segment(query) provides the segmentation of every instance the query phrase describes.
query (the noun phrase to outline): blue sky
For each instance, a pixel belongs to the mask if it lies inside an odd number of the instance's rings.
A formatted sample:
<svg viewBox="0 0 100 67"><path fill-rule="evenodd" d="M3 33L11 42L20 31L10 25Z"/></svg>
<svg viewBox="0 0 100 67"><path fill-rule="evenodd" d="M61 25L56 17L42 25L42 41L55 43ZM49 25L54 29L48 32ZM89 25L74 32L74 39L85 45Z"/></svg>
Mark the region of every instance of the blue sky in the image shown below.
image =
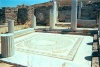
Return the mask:
<svg viewBox="0 0 100 67"><path fill-rule="evenodd" d="M26 4L27 5L31 5L41 3L51 1L49 0L0 0L0 8L3 7L16 7L17 5Z"/></svg>

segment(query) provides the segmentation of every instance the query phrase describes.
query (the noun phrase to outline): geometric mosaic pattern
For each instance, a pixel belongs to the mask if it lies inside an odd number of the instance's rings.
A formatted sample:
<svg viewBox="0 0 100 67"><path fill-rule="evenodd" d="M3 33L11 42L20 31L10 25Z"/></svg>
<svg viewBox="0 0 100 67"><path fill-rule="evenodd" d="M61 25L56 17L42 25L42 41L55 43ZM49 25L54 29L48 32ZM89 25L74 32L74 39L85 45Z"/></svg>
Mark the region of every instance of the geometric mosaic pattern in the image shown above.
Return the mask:
<svg viewBox="0 0 100 67"><path fill-rule="evenodd" d="M72 61L73 60L76 53L83 39L82 37L78 37L74 36L75 37L66 35L54 34L48 34L40 33L42 34L38 33L40 34L36 33L38 34L34 34L25 38L24 36L23 38L19 37L22 39L15 41L16 49L17 51L21 51L23 52L36 54L48 56L58 58Z"/></svg>

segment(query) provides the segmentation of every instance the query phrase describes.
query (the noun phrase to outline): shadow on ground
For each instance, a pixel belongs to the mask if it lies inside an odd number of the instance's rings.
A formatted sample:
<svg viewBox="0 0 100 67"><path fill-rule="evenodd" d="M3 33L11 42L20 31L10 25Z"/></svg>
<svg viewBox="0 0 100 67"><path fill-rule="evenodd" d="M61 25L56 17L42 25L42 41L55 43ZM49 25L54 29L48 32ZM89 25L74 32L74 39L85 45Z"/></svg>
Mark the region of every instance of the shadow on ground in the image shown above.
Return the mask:
<svg viewBox="0 0 100 67"><path fill-rule="evenodd" d="M88 45L93 45L93 42L89 42L89 43L86 44Z"/></svg>
<svg viewBox="0 0 100 67"><path fill-rule="evenodd" d="M1 54L0 55L0 59L3 58Z"/></svg>
<svg viewBox="0 0 100 67"><path fill-rule="evenodd" d="M92 61L92 56L87 56L84 58L88 61Z"/></svg>

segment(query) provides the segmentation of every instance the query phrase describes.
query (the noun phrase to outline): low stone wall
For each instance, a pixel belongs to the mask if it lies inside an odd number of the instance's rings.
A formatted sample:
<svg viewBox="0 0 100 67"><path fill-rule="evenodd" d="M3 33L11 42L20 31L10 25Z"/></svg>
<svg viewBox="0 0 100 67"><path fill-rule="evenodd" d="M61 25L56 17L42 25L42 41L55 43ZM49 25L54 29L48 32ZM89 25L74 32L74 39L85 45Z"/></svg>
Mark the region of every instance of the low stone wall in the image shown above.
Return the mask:
<svg viewBox="0 0 100 67"><path fill-rule="evenodd" d="M78 19L77 22L78 26L83 27L95 27L96 25L96 20L84 20Z"/></svg>
<svg viewBox="0 0 100 67"><path fill-rule="evenodd" d="M19 30L14 32L14 37L18 37L26 34L34 32L34 29L32 28L26 28L28 29Z"/></svg>
<svg viewBox="0 0 100 67"><path fill-rule="evenodd" d="M17 25L19 26L15 26L14 29L15 31L25 29L29 27L28 25ZM8 27L7 26L5 27L1 27L0 30L0 34L8 32Z"/></svg>
<svg viewBox="0 0 100 67"><path fill-rule="evenodd" d="M100 48L98 47L100 47L99 42L98 34L94 34L93 38L93 42L92 53L92 62L91 67L100 67L100 54L99 56L100 51L99 53Z"/></svg>
<svg viewBox="0 0 100 67"><path fill-rule="evenodd" d="M71 27L71 23L70 22L68 23L61 22L54 24L58 27Z"/></svg>

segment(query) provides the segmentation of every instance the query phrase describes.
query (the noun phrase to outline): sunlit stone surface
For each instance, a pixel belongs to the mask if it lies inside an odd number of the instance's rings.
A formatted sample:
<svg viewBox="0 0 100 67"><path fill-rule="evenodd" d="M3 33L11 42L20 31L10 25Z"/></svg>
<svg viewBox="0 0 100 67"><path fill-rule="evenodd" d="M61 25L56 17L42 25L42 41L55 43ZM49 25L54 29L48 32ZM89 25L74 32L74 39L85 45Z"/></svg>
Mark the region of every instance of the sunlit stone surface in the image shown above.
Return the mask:
<svg viewBox="0 0 100 67"><path fill-rule="evenodd" d="M99 14L99 24L98 22L99 26L99 38L100 36L100 11Z"/></svg>
<svg viewBox="0 0 100 67"><path fill-rule="evenodd" d="M10 33L14 33L14 20L9 20L8 23L8 32Z"/></svg>
<svg viewBox="0 0 100 67"><path fill-rule="evenodd" d="M89 58L90 55L91 57L92 47L90 44L93 40L94 39L90 36L73 35L61 34L44 33L37 33L39 32L35 33L37 32L33 33L19 37L14 39L15 47L15 52L14 56L7 58L1 58L0 60L3 60L8 62L15 63L27 66L28 67L65 67L63 66L68 67L90 67L91 63L92 62L88 60L90 59L86 59ZM81 64L80 62L81 59Z"/></svg>
<svg viewBox="0 0 100 67"><path fill-rule="evenodd" d="M81 17L81 10L83 6L83 4L84 3L80 2L79 9L78 19L82 18Z"/></svg>
<svg viewBox="0 0 100 67"><path fill-rule="evenodd" d="M71 26L72 30L76 30L77 28L77 8L78 0L72 0L72 4L71 15Z"/></svg>
<svg viewBox="0 0 100 67"><path fill-rule="evenodd" d="M83 38L78 37L74 37L66 35L62 35L52 34L47 35L49 34L43 34L45 33L41 34L43 33L39 34L34 34L28 37L24 38L21 38L23 39L16 41L18 42L15 42L17 50L26 52L29 51L29 52L38 54L50 56L64 59L71 60L72 60L76 52L76 51L78 48Z"/></svg>
<svg viewBox="0 0 100 67"><path fill-rule="evenodd" d="M56 1L53 1L53 7L54 8L50 9L50 29L54 29L55 27L55 23L57 23L58 15L58 10Z"/></svg>
<svg viewBox="0 0 100 67"><path fill-rule="evenodd" d="M58 15L58 10L56 1L53 1L53 11L54 19L54 23L57 23Z"/></svg>
<svg viewBox="0 0 100 67"><path fill-rule="evenodd" d="M54 13L53 15L53 9L50 9L50 29L54 29L55 27L54 18L53 17Z"/></svg>
<svg viewBox="0 0 100 67"><path fill-rule="evenodd" d="M14 38L13 34L9 33L11 34L2 34L1 37L1 46L2 44L1 49L1 53L2 57L6 58L7 57L12 57L10 56L14 55L14 48L15 50L14 45Z"/></svg>
<svg viewBox="0 0 100 67"><path fill-rule="evenodd" d="M31 28L34 28L35 30L36 26L36 17L33 13L31 23Z"/></svg>

